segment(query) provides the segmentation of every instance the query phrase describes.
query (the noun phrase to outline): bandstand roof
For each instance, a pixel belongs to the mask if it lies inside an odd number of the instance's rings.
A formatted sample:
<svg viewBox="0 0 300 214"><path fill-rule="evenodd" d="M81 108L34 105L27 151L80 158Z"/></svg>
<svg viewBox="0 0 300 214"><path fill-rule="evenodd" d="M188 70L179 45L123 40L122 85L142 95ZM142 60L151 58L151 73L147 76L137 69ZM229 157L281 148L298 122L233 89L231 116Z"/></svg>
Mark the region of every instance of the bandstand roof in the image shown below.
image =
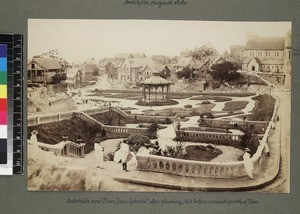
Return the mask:
<svg viewBox="0 0 300 214"><path fill-rule="evenodd" d="M168 85L172 84L172 82L165 79L159 76L159 73L153 73L153 76L150 77L142 82L141 83L141 84L146 85Z"/></svg>

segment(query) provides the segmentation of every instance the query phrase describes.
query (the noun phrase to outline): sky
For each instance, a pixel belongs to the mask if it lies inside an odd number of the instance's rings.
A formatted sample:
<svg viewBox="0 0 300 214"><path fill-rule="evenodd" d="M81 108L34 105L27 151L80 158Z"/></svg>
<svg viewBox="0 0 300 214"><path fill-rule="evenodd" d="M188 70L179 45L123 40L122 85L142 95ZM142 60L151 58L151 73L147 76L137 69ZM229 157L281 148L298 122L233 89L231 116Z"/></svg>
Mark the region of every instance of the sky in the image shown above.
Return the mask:
<svg viewBox="0 0 300 214"><path fill-rule="evenodd" d="M156 55L179 56L181 50L188 48L193 50L209 42L212 45L221 53L226 50L229 50L230 45L237 44L246 44L246 35L253 32L261 36L284 36L291 28L291 22L221 22L199 21L179 21L157 20L86 20L66 19L62 20L58 19L30 19L28 22L28 52L29 60L33 55L38 55L53 49L57 49L62 57L71 62L84 62L86 59L93 58L97 61L105 57L114 57L116 53L142 52L149 56Z"/></svg>

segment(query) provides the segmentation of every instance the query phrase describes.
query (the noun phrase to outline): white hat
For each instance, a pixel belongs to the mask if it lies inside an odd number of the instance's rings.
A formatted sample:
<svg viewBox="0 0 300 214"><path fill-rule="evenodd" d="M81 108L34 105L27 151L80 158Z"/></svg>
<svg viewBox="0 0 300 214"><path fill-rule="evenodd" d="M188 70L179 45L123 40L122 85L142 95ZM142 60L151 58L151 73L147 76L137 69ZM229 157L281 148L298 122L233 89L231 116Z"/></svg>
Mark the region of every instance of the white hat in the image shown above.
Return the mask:
<svg viewBox="0 0 300 214"><path fill-rule="evenodd" d="M36 130L34 130L30 133L33 134L37 135L38 133L38 131Z"/></svg>

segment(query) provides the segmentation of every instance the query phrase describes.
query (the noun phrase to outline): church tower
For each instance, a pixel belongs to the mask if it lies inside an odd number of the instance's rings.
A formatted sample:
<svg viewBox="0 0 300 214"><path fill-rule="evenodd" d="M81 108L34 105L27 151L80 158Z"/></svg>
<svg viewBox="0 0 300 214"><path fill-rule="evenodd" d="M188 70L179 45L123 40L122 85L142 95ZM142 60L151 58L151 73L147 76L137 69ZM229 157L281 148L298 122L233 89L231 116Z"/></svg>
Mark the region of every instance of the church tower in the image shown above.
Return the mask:
<svg viewBox="0 0 300 214"><path fill-rule="evenodd" d="M284 54L284 66L285 80L284 87L289 90L291 90L291 67L292 49L292 37L291 30L287 32L285 36Z"/></svg>
<svg viewBox="0 0 300 214"><path fill-rule="evenodd" d="M287 73L291 73L291 65L292 49L292 38L291 31L288 31L285 36L284 54L284 72Z"/></svg>

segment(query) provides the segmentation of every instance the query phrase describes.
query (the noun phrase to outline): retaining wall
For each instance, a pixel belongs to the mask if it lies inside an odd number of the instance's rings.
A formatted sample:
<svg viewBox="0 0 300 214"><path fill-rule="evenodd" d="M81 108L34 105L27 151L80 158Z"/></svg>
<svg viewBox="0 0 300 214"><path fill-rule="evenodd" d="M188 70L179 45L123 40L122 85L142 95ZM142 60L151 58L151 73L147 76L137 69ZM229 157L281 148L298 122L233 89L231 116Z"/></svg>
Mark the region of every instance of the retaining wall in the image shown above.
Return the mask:
<svg viewBox="0 0 300 214"><path fill-rule="evenodd" d="M166 173L178 175L182 176L199 177L227 178L234 178L247 176L244 169L244 161L230 162L225 163L217 162L213 162L195 161L172 158L159 156L148 154L137 154L136 156L138 163L137 169L144 171L150 171ZM278 107L278 101L276 101L274 110L271 121L267 124L266 130L260 143L255 154L251 157L254 167L254 171L259 170L263 161L264 157L264 151L266 143L272 143L267 141L273 123L275 119L276 114ZM195 133L191 132L187 135L197 138L202 137L212 138L216 137L215 142L219 139L216 136L223 136L219 133L215 136L210 132L209 135L205 136L206 133L198 133L198 136L194 135Z"/></svg>

